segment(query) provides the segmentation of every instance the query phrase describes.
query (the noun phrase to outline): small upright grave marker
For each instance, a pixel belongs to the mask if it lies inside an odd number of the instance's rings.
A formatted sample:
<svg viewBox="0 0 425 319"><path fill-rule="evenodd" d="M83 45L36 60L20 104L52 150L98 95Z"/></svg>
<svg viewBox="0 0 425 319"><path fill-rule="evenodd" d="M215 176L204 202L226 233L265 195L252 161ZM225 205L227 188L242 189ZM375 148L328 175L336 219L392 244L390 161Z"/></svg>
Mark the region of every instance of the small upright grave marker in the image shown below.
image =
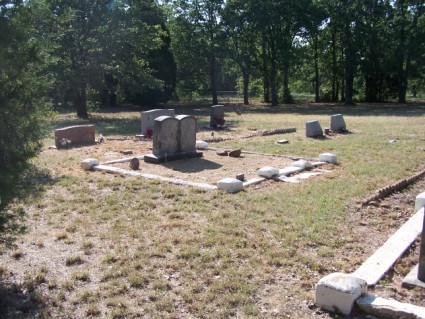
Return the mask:
<svg viewBox="0 0 425 319"><path fill-rule="evenodd" d="M334 114L336 115L332 115L330 121L330 129L335 132L345 132L346 130L346 125L342 114Z"/></svg>
<svg viewBox="0 0 425 319"><path fill-rule="evenodd" d="M213 105L212 107L211 105L210 116L210 127L215 128L219 126L223 126L225 122L224 117L224 106L222 105Z"/></svg>
<svg viewBox="0 0 425 319"><path fill-rule="evenodd" d="M54 130L55 138L55 144L57 148L63 148L76 145L89 144L95 144L95 125L77 125L75 126L71 126L58 129Z"/></svg>
<svg viewBox="0 0 425 319"><path fill-rule="evenodd" d="M322 137L323 135L323 131L319 122L320 121L314 120L312 121L310 121L306 122L306 136L309 137Z"/></svg>
<svg viewBox="0 0 425 319"><path fill-rule="evenodd" d="M141 130L142 134L149 138L151 138L153 134L154 126L154 120L159 117L162 116L167 116L174 117L175 115L175 110L173 109L152 109L152 110L141 112Z"/></svg>

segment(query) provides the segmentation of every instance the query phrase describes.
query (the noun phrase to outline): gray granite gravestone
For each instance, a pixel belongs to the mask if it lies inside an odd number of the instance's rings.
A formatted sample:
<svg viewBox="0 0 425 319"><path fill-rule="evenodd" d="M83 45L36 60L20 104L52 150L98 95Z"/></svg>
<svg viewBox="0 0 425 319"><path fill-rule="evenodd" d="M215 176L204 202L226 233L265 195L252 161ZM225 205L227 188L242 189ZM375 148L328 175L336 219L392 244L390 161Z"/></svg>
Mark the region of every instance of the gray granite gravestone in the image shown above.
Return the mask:
<svg viewBox="0 0 425 319"><path fill-rule="evenodd" d="M174 117L175 115L175 110L173 109L152 109L152 110L141 112L141 131L143 135L150 137L152 137L152 136L154 129L154 120L159 117L162 116L167 116Z"/></svg>
<svg viewBox="0 0 425 319"><path fill-rule="evenodd" d="M175 117L163 116L156 118L154 122L153 145L153 153L144 156L144 161L150 163L160 163L173 160L190 157L200 157L204 154L196 151L196 118L188 115L180 115Z"/></svg>
<svg viewBox="0 0 425 319"><path fill-rule="evenodd" d="M346 125L342 114L334 114L336 115L332 115L330 121L330 129L333 131L346 131Z"/></svg>
<svg viewBox="0 0 425 319"><path fill-rule="evenodd" d="M210 111L210 127L215 128L219 125L221 125L220 126L224 124L221 120L224 120L224 106L222 105L212 105Z"/></svg>
<svg viewBox="0 0 425 319"><path fill-rule="evenodd" d="M320 121L314 120L312 121L310 121L306 122L306 136L309 137L318 137L323 136L323 131L319 122Z"/></svg>

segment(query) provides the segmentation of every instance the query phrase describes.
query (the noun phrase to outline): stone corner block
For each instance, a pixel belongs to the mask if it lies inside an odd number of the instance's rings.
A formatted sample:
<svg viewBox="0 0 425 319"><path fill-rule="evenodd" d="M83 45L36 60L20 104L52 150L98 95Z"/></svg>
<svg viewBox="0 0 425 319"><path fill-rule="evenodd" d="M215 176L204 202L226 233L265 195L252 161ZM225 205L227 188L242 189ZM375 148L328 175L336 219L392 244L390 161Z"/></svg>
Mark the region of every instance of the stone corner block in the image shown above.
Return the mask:
<svg viewBox="0 0 425 319"><path fill-rule="evenodd" d="M94 166L98 166L99 165L99 161L97 159L90 158L83 160L80 164L82 169L87 170L91 170Z"/></svg>
<svg viewBox="0 0 425 319"><path fill-rule="evenodd" d="M359 297L367 293L367 283L365 280L343 273L333 273L321 279L316 286L316 299L315 304L323 309L334 312L337 312L348 316L351 312L355 302Z"/></svg>
<svg viewBox="0 0 425 319"><path fill-rule="evenodd" d="M270 178L274 176L279 174L279 170L277 168L269 166L265 166L256 171L258 175L266 178Z"/></svg>
<svg viewBox="0 0 425 319"><path fill-rule="evenodd" d="M335 154L331 153L323 153L319 155L319 160L325 162L333 164L336 164L337 162L337 156Z"/></svg>
<svg viewBox="0 0 425 319"><path fill-rule="evenodd" d="M208 143L202 140L196 140L196 149L201 149L203 150L208 148Z"/></svg>
<svg viewBox="0 0 425 319"><path fill-rule="evenodd" d="M416 212L423 207L425 207L425 192L422 193L418 195L417 196L415 202L415 212Z"/></svg>
<svg viewBox="0 0 425 319"><path fill-rule="evenodd" d="M217 189L219 190L223 190L229 193L235 193L241 191L243 188L243 182L239 180L232 178L226 178L219 181L218 181L217 185Z"/></svg>

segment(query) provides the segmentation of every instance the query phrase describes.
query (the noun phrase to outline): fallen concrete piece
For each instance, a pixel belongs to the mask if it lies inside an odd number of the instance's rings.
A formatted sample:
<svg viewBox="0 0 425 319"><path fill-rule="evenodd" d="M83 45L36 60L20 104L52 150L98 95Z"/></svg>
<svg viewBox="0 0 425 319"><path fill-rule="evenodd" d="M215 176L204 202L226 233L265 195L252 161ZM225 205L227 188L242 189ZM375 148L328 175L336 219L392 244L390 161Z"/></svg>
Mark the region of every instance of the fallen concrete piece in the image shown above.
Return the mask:
<svg viewBox="0 0 425 319"><path fill-rule="evenodd" d="M302 159L297 161L296 161L290 166L299 167L304 169L308 169L313 168L312 164L308 161Z"/></svg>
<svg viewBox="0 0 425 319"><path fill-rule="evenodd" d="M204 141L200 140L196 140L196 149L200 149L204 150L208 148L208 143Z"/></svg>
<svg viewBox="0 0 425 319"><path fill-rule="evenodd" d="M425 319L425 308L414 305L403 303L393 300L386 299L378 297L371 295L366 295L366 296L359 298L356 302L360 309L367 313L374 315L394 318Z"/></svg>
<svg viewBox="0 0 425 319"><path fill-rule="evenodd" d="M232 178L227 178L220 180L217 184L217 189L219 190L223 190L229 193L235 193L241 191L243 188L243 182L239 180Z"/></svg>
<svg viewBox="0 0 425 319"><path fill-rule="evenodd" d="M281 176L289 176L287 175L298 173L304 170L302 167L289 166L282 169L279 169L278 175Z"/></svg>
<svg viewBox="0 0 425 319"><path fill-rule="evenodd" d="M95 166L99 165L99 161L97 159L89 158L82 161L81 161L80 165L82 169L86 170L90 170Z"/></svg>
<svg viewBox="0 0 425 319"><path fill-rule="evenodd" d="M333 164L336 164L337 162L337 158L335 154L329 153L323 153L319 155L319 160L325 162Z"/></svg>
<svg viewBox="0 0 425 319"><path fill-rule="evenodd" d="M348 274L340 273L334 273L320 279L316 287L316 299L315 304L323 309L330 311L337 312L348 316L351 312L355 302L359 297L367 292L367 285L366 281Z"/></svg>
<svg viewBox="0 0 425 319"><path fill-rule="evenodd" d="M210 190L216 190L217 188L216 186L204 183L199 183L182 180L174 178L163 177L158 175L143 173L135 171L104 165L97 165L92 168L96 171L102 171L110 173L117 174L132 176L138 176L149 179L159 180L164 182L168 182L173 184L190 186L197 187Z"/></svg>
<svg viewBox="0 0 425 319"><path fill-rule="evenodd" d="M422 208L414 215L389 238L376 252L353 273L353 276L364 279L369 285L375 285L392 266L422 231L422 224L424 213L424 208Z"/></svg>
<svg viewBox="0 0 425 319"><path fill-rule="evenodd" d="M243 186L244 188L248 186L258 184L266 180L265 178L253 178L255 179L251 179L247 181L243 182Z"/></svg>

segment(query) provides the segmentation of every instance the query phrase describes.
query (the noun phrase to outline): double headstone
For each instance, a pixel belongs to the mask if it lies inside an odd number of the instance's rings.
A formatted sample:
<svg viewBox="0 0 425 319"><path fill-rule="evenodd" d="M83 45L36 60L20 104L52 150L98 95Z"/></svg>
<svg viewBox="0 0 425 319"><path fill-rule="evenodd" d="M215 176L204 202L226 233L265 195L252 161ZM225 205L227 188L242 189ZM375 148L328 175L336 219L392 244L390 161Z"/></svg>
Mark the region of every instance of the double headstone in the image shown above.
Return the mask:
<svg viewBox="0 0 425 319"><path fill-rule="evenodd" d="M334 114L336 115L332 115L330 121L330 129L333 131L338 132L342 132L346 131L346 125L342 114Z"/></svg>
<svg viewBox="0 0 425 319"><path fill-rule="evenodd" d="M310 121L306 122L306 136L309 137L319 137L323 136L323 131L319 122L320 121L315 120L314 121Z"/></svg>
<svg viewBox="0 0 425 319"><path fill-rule="evenodd" d="M154 120L159 117L162 116L169 116L174 117L175 115L175 110L173 109L155 109L147 111L141 112L141 130L142 134L148 137L152 137L152 136L154 129Z"/></svg>
<svg viewBox="0 0 425 319"><path fill-rule="evenodd" d="M161 116L155 119L153 133L153 153L144 156L144 161L150 163L159 163L183 158L190 157L201 157L202 153L196 151L196 132L197 126L195 117L187 115L179 115L175 117L165 116Z"/></svg>
<svg viewBox="0 0 425 319"><path fill-rule="evenodd" d="M75 126L71 126L58 129L54 130L55 140L55 144L57 148L65 148L71 146L87 144L95 144L95 125L77 125Z"/></svg>
<svg viewBox="0 0 425 319"><path fill-rule="evenodd" d="M222 105L212 105L210 111L210 127L215 128L224 124L224 106Z"/></svg>

